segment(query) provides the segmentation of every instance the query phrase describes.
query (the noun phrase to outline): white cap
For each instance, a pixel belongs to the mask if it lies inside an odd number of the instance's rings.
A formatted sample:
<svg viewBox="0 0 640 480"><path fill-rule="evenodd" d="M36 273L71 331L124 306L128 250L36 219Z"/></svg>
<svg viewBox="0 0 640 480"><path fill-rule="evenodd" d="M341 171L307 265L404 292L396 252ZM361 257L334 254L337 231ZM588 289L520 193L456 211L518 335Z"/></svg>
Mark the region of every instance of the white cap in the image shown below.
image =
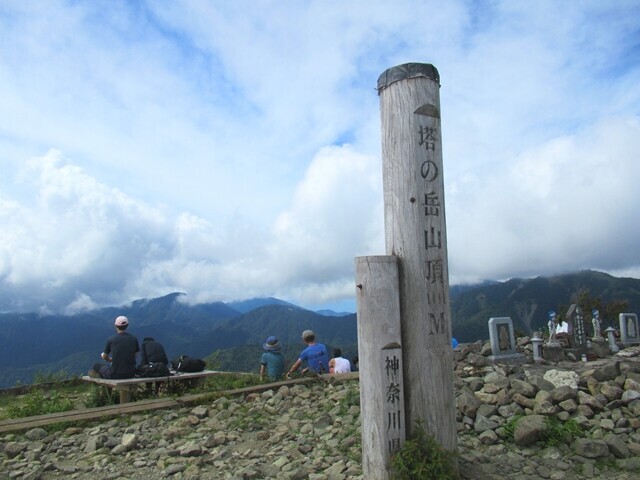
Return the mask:
<svg viewBox="0 0 640 480"><path fill-rule="evenodd" d="M115 321L115 325L118 326L124 326L128 325L129 322L127 317L125 316L118 316Z"/></svg>

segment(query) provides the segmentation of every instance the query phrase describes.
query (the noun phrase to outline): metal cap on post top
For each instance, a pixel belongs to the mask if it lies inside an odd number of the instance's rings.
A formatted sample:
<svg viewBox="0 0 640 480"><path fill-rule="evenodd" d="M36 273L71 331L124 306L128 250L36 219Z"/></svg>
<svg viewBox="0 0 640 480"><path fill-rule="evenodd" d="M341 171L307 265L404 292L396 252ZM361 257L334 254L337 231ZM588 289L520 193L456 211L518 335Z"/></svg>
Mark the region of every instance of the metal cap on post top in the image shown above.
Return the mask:
<svg viewBox="0 0 640 480"><path fill-rule="evenodd" d="M407 63L393 67L392 67L384 71L379 77L377 83L377 90L379 94L383 90L395 82L407 79L422 77L428 78L438 83L440 87L440 79L438 70L432 64L418 63Z"/></svg>

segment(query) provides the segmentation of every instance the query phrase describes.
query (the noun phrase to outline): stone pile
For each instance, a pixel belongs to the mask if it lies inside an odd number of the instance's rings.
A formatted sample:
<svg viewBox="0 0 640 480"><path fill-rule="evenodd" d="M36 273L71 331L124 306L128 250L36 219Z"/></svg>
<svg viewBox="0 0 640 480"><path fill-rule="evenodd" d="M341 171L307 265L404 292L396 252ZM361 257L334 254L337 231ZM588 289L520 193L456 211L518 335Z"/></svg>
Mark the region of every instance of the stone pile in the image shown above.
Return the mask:
<svg viewBox="0 0 640 480"><path fill-rule="evenodd" d="M312 382L236 397L220 398L195 406L130 415L55 431L40 429L0 436L0 478L25 480L69 478L100 480L149 479L321 479L362 480L360 410L357 380L340 383ZM514 366L489 363L487 345L480 344L458 348L455 374L460 472L463 479L582 479L630 480L640 478L640 349L624 349L619 356L597 362ZM545 438L549 425L547 419L554 419L557 425L580 425L584 436L572 435L552 446Z"/></svg>
<svg viewBox="0 0 640 480"><path fill-rule="evenodd" d="M207 404L172 411L162 410L140 415L131 415L83 427L72 427L55 434L37 428L20 435L10 434L0 438L0 478L37 479L72 478L97 480L174 478L179 479L326 479L361 479L359 400L357 380L341 384L313 383L280 388L242 397L220 398Z"/></svg>
<svg viewBox="0 0 640 480"><path fill-rule="evenodd" d="M582 478L634 479L640 477L640 356L640 349L626 349L618 356L592 362L562 362L557 365L539 365L531 363L518 366L500 364L494 365L489 362L490 347L487 343L462 347L456 351L456 396L461 472L465 478L571 479ZM573 432L553 445L549 440L550 429L555 426L557 432ZM527 354L527 339L521 339L521 351Z"/></svg>

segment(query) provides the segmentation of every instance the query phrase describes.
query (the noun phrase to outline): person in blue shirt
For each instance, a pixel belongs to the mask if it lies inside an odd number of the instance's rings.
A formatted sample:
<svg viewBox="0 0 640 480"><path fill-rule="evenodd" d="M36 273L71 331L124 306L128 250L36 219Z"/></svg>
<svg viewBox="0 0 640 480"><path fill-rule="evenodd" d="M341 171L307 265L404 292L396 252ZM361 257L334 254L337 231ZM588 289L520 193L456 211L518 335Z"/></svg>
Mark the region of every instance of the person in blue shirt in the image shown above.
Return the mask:
<svg viewBox="0 0 640 480"><path fill-rule="evenodd" d="M322 344L316 342L314 332L310 330L305 330L302 334L302 339L307 346L301 353L299 358L293 365L287 374L287 378L299 368L303 362L307 362L307 367L301 372L304 373L309 370L319 374L329 373L329 359L326 347Z"/></svg>

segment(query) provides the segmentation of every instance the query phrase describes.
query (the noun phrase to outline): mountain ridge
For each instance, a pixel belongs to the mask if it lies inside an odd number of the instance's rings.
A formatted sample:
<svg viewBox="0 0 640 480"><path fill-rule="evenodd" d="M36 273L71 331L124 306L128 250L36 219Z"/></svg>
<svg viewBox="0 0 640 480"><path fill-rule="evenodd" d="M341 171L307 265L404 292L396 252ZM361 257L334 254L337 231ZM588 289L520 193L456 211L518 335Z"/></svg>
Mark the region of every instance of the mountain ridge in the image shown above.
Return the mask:
<svg viewBox="0 0 640 480"><path fill-rule="evenodd" d="M356 314L339 315L323 315L272 297L249 300L230 304L245 310L251 305L258 306L243 313L224 302L190 305L183 301L184 293L176 292L154 299L141 299L119 307L109 307L71 316L28 313L0 314L0 388L10 386L17 382L28 383L36 372L64 370L71 374L83 373L98 360L106 339L113 334L113 319L120 314L130 316L132 333L141 340L148 335L163 342L170 358L183 354L204 358L217 351L225 350L223 367L246 365L239 347L256 347L251 351L258 352L267 335L277 335L283 344L297 350L303 347L300 337L302 331L310 328L316 332L320 341L329 347L340 347L348 356L357 354ZM640 280L614 277L600 272L587 270L578 273L528 279L512 279L502 282L486 282L476 285L451 286L452 333L460 342L472 342L488 338L487 322L492 317L512 317L516 331L526 334L546 329L547 311L556 310L561 316L569 305L586 292L594 305L600 309L604 328L610 325L617 326L617 316L611 306L618 308L624 303L627 312L636 312L640 307ZM235 361L233 348L239 348Z"/></svg>

